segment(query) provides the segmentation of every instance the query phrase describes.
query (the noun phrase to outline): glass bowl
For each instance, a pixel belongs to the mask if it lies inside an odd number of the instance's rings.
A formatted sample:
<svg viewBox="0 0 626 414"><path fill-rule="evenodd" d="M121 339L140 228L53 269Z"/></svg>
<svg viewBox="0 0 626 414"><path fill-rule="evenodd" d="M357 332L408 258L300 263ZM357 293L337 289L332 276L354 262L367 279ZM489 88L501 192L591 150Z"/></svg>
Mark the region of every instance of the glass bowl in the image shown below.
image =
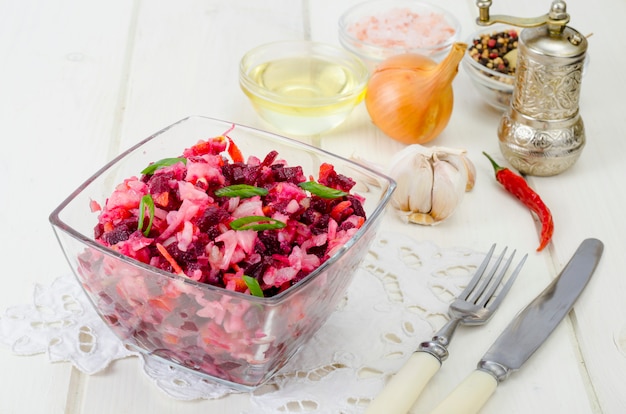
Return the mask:
<svg viewBox="0 0 626 414"><path fill-rule="evenodd" d="M261 118L284 133L300 136L318 134L329 131L340 125L364 98L369 72L361 60L341 47L307 41L281 41L258 46L246 53L240 61L239 74L240 86Z"/></svg>
<svg viewBox="0 0 626 414"><path fill-rule="evenodd" d="M348 50L360 57L366 64L371 71L381 62L387 58L398 54L413 53L425 55L438 62L447 55L453 43L458 39L461 27L459 21L448 11L425 2L412 0L371 0L356 5L346 11L339 19L339 41Z"/></svg>
<svg viewBox="0 0 626 414"><path fill-rule="evenodd" d="M241 390L251 390L265 382L312 337L333 311L344 294L382 219L384 210L396 185L393 180L359 164L297 141L247 127L204 117L188 117L160 131L121 154L98 171L58 206L50 215L50 221L63 251L76 277L101 317L126 345L153 357L159 358ZM196 282L186 277L163 271L127 257L95 241L93 235L98 213L91 213L90 206L91 201L104 201L124 179L136 175L151 162L178 155L202 139L221 135L234 126L229 134L246 157L250 155L263 156L274 149L292 166L301 165L305 174L317 174L321 163L333 163L337 172L350 177L357 182L352 191L363 196L367 220L354 236L334 255L302 280L275 296L258 297Z"/></svg>
<svg viewBox="0 0 626 414"><path fill-rule="evenodd" d="M473 85L483 100L488 104L498 110L503 111L509 108L514 87L515 79L514 71L510 74L500 72L486 66L482 63L474 58L471 52L475 42L481 42L481 39L494 36L500 33L509 33L512 31L518 35L522 29L511 26L497 24L474 32L467 40L468 48L461 63L462 66L471 79ZM517 49L517 38L514 41L515 47L512 49Z"/></svg>

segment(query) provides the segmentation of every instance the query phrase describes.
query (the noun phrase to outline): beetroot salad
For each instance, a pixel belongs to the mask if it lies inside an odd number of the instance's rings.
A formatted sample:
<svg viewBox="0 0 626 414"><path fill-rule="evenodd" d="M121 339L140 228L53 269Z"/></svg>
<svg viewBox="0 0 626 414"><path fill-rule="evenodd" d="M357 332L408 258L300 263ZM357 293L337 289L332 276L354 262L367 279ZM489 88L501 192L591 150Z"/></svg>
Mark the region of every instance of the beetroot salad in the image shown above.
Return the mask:
<svg viewBox="0 0 626 414"><path fill-rule="evenodd" d="M353 236L366 219L361 196L349 193L355 183L352 179L336 172L331 164L320 165L317 179L306 177L300 166L290 166L273 150L262 159L250 155L246 161L230 136L225 135L200 141L177 157L156 161L145 168L139 177L130 177L118 185L102 207L93 200L91 210L100 211L94 233L97 241L122 254L160 269L187 277L196 281L239 292L268 297L283 291L304 278L328 259Z"/></svg>

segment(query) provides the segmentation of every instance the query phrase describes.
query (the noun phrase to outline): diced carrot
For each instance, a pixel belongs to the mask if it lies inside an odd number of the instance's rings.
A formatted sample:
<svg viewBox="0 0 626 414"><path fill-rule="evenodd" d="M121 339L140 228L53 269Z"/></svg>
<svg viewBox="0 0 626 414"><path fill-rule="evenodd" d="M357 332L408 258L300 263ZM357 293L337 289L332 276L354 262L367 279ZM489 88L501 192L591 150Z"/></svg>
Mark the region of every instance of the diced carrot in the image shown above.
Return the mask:
<svg viewBox="0 0 626 414"><path fill-rule="evenodd" d="M155 308L159 308L167 311L171 311L173 308L174 303L169 301L166 301L160 298L152 298L148 300L150 307Z"/></svg>
<svg viewBox="0 0 626 414"><path fill-rule="evenodd" d="M347 209L353 210L351 208L351 202L348 200L344 200L333 207L331 211L330 216L337 221L338 221L343 217L345 213L348 213ZM348 212L351 214L352 212L353 211Z"/></svg>
<svg viewBox="0 0 626 414"><path fill-rule="evenodd" d="M163 341L167 343L173 344L177 344L179 341L179 337L175 335L167 333L164 333L163 336Z"/></svg>
<svg viewBox="0 0 626 414"><path fill-rule="evenodd" d="M248 288L246 284L241 275L232 273L227 273L223 275L223 279L225 283L227 289L233 290L239 292L245 292Z"/></svg>
<svg viewBox="0 0 626 414"><path fill-rule="evenodd" d="M230 137L226 136L229 142L229 145L227 150L233 162L244 162L244 158L240 150L234 142Z"/></svg>
<svg viewBox="0 0 626 414"><path fill-rule="evenodd" d="M168 262L172 267L176 274L182 275L184 276L185 275L182 269L175 260L169 253L163 245L159 243L155 243L158 250L161 254Z"/></svg>
<svg viewBox="0 0 626 414"><path fill-rule="evenodd" d="M157 195L153 195L153 199L155 203L156 204L162 207L166 207L168 205L169 201L169 192L163 192Z"/></svg>

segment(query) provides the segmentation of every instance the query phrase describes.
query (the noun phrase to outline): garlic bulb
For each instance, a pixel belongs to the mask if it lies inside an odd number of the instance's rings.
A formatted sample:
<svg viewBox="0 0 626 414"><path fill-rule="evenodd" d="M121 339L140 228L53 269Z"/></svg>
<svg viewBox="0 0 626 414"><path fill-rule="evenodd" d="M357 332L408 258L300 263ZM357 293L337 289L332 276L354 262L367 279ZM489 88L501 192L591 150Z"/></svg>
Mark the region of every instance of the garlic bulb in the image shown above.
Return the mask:
<svg viewBox="0 0 626 414"><path fill-rule="evenodd" d="M408 222L426 225L432 225L437 224L449 217L456 209L462 200L465 192L473 188L475 181L475 168L472 162L466 156L465 150L442 147L433 147L429 148L416 144L408 146L393 157L389 171L389 175L397 181L397 187L392 197L391 204Z"/></svg>

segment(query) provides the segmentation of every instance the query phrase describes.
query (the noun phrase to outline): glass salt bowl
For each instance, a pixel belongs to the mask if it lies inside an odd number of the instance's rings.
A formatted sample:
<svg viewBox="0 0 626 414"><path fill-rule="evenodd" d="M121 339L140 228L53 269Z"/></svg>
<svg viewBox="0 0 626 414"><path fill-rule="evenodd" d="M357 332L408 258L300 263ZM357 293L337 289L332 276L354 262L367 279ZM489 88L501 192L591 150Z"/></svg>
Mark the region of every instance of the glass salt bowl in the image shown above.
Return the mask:
<svg viewBox="0 0 626 414"><path fill-rule="evenodd" d="M410 53L423 55L439 61L448 54L453 43L459 39L461 25L457 18L447 10L424 1L406 0L370 0L358 4L345 11L339 20L338 29L339 42L349 51L361 58L372 72L383 60L395 55Z"/></svg>

